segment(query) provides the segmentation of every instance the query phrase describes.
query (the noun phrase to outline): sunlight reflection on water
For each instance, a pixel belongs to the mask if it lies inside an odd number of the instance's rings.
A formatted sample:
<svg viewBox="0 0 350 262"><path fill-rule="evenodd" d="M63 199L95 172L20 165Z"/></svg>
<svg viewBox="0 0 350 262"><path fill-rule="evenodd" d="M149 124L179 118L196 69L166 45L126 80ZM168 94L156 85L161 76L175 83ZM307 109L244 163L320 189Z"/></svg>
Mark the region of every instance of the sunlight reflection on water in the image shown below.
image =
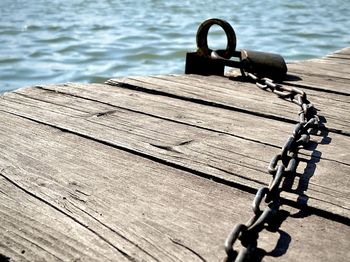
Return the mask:
<svg viewBox="0 0 350 262"><path fill-rule="evenodd" d="M199 23L210 17L223 18L232 24L237 34L238 47L280 53L289 61L319 57L349 45L350 7L347 0L312 1L242 1L207 1L174 1L146 0L142 2L113 0L89 1L75 0L67 1L51 0L1 0L0 5L1 14L0 19L0 90L10 90L29 85L66 82L102 82L109 78L118 76L178 73L183 73L185 53L195 49L195 36ZM226 46L226 39L221 30L211 30L210 46L220 48Z"/></svg>

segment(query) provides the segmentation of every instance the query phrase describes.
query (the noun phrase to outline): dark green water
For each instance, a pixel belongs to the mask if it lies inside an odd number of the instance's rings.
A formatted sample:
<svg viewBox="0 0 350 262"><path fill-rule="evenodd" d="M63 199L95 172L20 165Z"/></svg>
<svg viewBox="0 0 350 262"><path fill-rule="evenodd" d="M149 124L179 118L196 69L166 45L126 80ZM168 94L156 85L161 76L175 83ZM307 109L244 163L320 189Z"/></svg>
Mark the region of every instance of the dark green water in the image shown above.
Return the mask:
<svg viewBox="0 0 350 262"><path fill-rule="evenodd" d="M204 20L211 17L223 18L234 26L238 40L238 48L247 48L280 53L289 61L320 57L336 50L350 45L350 1L346 0L274 1L270 0L260 1L176 1L170 0L166 1L148 0L141 1L111 0L90 1L74 0L67 1L61 0L0 0L0 92L30 85L69 82L102 82L112 77L131 75L140 75L178 73L183 73L185 53L195 49L195 35L199 24ZM210 48L223 48L226 44L226 39L221 30L213 28L209 40Z"/></svg>

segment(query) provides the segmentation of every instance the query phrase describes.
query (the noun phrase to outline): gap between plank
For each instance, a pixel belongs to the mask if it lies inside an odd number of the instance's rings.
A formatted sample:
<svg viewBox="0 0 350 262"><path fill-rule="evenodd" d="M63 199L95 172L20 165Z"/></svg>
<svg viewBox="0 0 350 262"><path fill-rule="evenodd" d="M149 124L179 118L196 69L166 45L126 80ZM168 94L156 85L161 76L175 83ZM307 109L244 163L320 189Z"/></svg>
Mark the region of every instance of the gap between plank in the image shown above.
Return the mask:
<svg viewBox="0 0 350 262"><path fill-rule="evenodd" d="M77 95L59 91L54 91L41 86L36 86L35 88L51 92L53 92L81 99L98 103L112 107L125 110L131 112L140 114L175 123L185 125L204 130L234 137L253 142L264 145L269 146L276 148L280 148L280 146L273 144L254 139L227 132L214 129L193 124L173 119L164 117L157 115L152 114L141 111L119 106L106 102ZM16 93L16 94L27 98L44 102L49 102L47 101L43 100L20 93ZM112 114L113 110L105 113L101 113L97 116ZM63 106L58 104L56 105Z"/></svg>
<svg viewBox="0 0 350 262"><path fill-rule="evenodd" d="M244 192L256 195L257 189L249 186L232 181L230 181L187 167L153 156L128 148L114 144L110 142L102 140L64 128L27 117L10 112L0 110L5 113L12 115L46 126L68 133L96 142L100 143L104 145L136 155L147 159L191 174L218 183L235 188ZM285 198L281 198L283 204L299 209L303 212L314 214L327 219L350 226L350 218L318 208L305 205ZM129 259L133 260L133 258L128 255L102 236L72 216L52 204L46 200L39 197L14 182L0 172L0 176L4 177L8 181L26 193L41 201L70 218L95 234L104 241L120 252Z"/></svg>
<svg viewBox="0 0 350 262"><path fill-rule="evenodd" d="M287 123L293 124L297 124L299 122L288 118L283 117L274 115L257 112L252 111L242 108L228 105L212 101L209 101L197 98L192 98L174 94L168 92L151 89L150 88L140 87L132 84L117 82L114 80L109 80L105 83L112 86L117 86L117 87L146 93L156 95L164 96L190 102L222 109L244 113L263 118L271 119ZM321 127L320 129L323 130L341 135L350 136L350 132L334 128ZM137 80L141 82L143 81Z"/></svg>
<svg viewBox="0 0 350 262"><path fill-rule="evenodd" d="M140 114L171 122L192 127L216 133L230 136L244 140L280 149L281 146L265 142L255 139L246 137L231 133L210 128L189 123L177 120L156 115L137 110L115 105L110 103L106 102L69 93L60 91L55 91L46 88L42 86L36 86L35 88L49 92L51 92L69 96L97 103L124 110L131 112ZM315 158L322 159L350 166L350 164L333 159L318 156L314 156ZM37 100L43 102L48 103L48 101L27 95L22 93L16 93L17 95L25 97L33 100ZM100 113L97 116L112 114L115 110L111 110L104 113ZM153 144L150 145L160 148L160 146ZM63 105L56 103L52 103L59 106L63 106ZM301 155L308 156L308 155L304 153L300 153ZM75 108L67 107L72 109L77 110ZM161 148L166 149L167 148Z"/></svg>

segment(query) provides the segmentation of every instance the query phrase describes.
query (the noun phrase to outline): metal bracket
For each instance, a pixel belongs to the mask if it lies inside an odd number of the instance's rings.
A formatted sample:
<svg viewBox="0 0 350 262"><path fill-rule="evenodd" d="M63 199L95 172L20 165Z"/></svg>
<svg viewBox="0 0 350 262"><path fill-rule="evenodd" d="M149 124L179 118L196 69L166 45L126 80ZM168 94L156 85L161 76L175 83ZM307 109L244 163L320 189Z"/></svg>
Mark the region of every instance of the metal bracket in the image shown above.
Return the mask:
<svg viewBox="0 0 350 262"><path fill-rule="evenodd" d="M224 75L225 62L220 59L213 59L212 54L213 50L209 49L207 39L209 30L212 25L219 25L225 32L227 39L227 45L225 50L219 50L215 52L220 53L220 57L227 59L231 58L235 54L236 44L236 36L234 30L229 23L223 20L213 18L205 21L199 26L196 37L197 47L197 52L187 52L186 59L185 74L213 75Z"/></svg>

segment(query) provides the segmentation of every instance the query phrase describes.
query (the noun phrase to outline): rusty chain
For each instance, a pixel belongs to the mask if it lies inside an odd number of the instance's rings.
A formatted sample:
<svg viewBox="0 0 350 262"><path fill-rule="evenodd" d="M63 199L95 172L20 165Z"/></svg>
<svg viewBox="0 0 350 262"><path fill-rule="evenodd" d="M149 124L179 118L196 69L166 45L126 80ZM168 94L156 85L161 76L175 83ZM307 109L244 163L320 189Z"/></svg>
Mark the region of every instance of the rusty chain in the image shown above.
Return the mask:
<svg viewBox="0 0 350 262"><path fill-rule="evenodd" d="M305 92L297 88L284 86L275 83L269 78L260 78L248 72L247 77L257 85L260 89L273 92L279 97L283 99L289 99L300 107L299 116L299 121L295 126L291 134L282 147L280 152L273 157L268 167L268 172L272 177L269 186L258 189L252 204L253 216L244 224L236 224L232 231L227 238L225 242L225 249L227 256L226 261L250 261L254 259L254 254L257 248L257 242L260 232L264 229L266 224L271 224L281 205L281 201L280 194L284 188L281 185L283 178L295 175L298 164L298 151L306 145L310 139L310 132L319 128L319 121L316 110L312 104L308 100ZM234 250L233 246L237 240L240 240L242 248L238 251ZM266 208L262 211L260 207L263 200L266 202Z"/></svg>

